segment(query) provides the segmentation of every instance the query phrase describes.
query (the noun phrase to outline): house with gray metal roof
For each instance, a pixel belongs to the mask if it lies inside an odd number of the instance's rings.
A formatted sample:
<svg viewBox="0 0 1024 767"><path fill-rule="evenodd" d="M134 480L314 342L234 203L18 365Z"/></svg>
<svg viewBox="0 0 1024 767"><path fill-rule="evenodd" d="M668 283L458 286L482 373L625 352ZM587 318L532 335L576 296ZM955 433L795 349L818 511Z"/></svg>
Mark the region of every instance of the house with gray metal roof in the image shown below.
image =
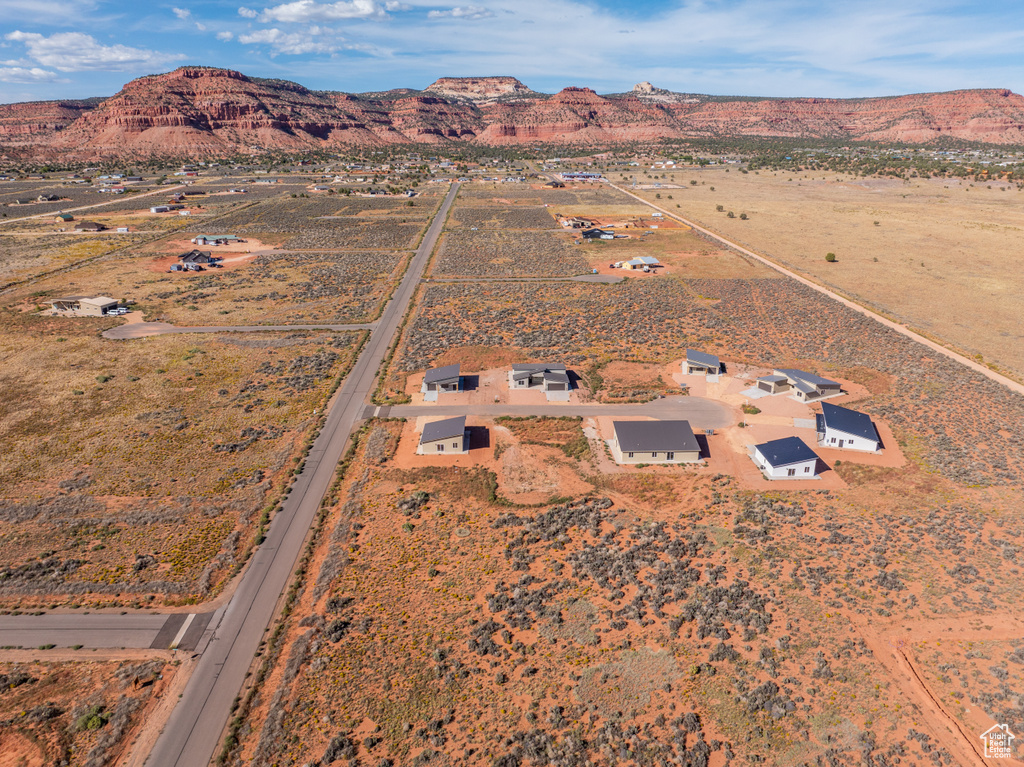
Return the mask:
<svg viewBox="0 0 1024 767"><path fill-rule="evenodd" d="M460 373L460 363L427 370L420 389L425 401L437 401L440 392L454 392L463 390L463 379Z"/></svg>
<svg viewBox="0 0 1024 767"><path fill-rule="evenodd" d="M816 428L818 445L824 447L872 452L878 452L882 446L877 430L869 415L823 401L822 413L816 415Z"/></svg>
<svg viewBox="0 0 1024 767"><path fill-rule="evenodd" d="M754 462L768 479L817 479L818 455L798 437L792 436L755 445L751 456Z"/></svg>
<svg viewBox="0 0 1024 767"><path fill-rule="evenodd" d="M572 385L566 365L555 363L540 363L536 364L514 364L509 374L509 391L538 388L545 392L549 401L568 401Z"/></svg>
<svg viewBox="0 0 1024 767"><path fill-rule="evenodd" d="M469 450L469 433L466 427L466 416L459 416L429 423L425 425L421 434L417 450L418 454L430 455L445 454L463 454Z"/></svg>
<svg viewBox="0 0 1024 767"><path fill-rule="evenodd" d="M694 374L717 375L721 372L721 364L718 356L691 349L686 349L686 358L682 364L682 369L685 374Z"/></svg>
<svg viewBox="0 0 1024 767"><path fill-rule="evenodd" d="M47 300L47 303L51 304L55 312L69 314L77 316L105 316L118 307L119 303L117 299L101 296L96 297L80 296L67 296Z"/></svg>
<svg viewBox="0 0 1024 767"><path fill-rule="evenodd" d="M793 390L795 398L802 401L812 401L841 394L841 385L837 382L805 371L794 369L776 369L774 374L784 376Z"/></svg>
<svg viewBox="0 0 1024 767"><path fill-rule="evenodd" d="M613 421L614 436L609 445L615 462L622 464L657 463L664 464L687 463L699 461L701 457L701 449L687 420L665 420L663 421Z"/></svg>

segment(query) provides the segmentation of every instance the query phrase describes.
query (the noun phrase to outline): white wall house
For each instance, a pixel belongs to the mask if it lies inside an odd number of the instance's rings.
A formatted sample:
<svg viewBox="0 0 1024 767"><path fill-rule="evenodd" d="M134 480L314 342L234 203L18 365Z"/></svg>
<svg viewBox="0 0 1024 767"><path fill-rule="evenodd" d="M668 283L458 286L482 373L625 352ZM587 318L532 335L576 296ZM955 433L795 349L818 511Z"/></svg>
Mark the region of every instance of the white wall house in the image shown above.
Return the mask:
<svg viewBox="0 0 1024 767"><path fill-rule="evenodd" d="M798 437L786 437L754 446L752 458L768 479L795 480L817 478L818 455Z"/></svg>
<svg viewBox="0 0 1024 767"><path fill-rule="evenodd" d="M822 402L822 413L816 415L816 426L818 446L825 447L870 452L880 452L882 445L879 436L869 415L825 402Z"/></svg>

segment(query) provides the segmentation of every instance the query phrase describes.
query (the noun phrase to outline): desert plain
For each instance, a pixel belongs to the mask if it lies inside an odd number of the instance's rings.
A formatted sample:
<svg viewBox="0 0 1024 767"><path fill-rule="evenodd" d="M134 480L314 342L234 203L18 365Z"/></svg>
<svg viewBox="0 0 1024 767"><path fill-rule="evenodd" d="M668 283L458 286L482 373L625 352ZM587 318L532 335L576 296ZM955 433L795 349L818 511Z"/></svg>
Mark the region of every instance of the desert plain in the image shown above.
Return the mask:
<svg viewBox="0 0 1024 767"><path fill-rule="evenodd" d="M464 182L423 273L355 437L308 538L294 578L236 702L217 761L223 764L291 765L984 764L982 733L997 722L1023 733L1024 624L1019 609L1024 526L1024 399L1006 387L677 222L657 221L644 203L601 182L552 188L539 178L514 183ZM89 211L89 219L138 229L84 251L38 247L56 224L20 221L2 227L9 284L0 298L4 399L1 405L0 601L8 614L191 613L226 604L302 466L325 413L408 265L448 185L405 198L303 194L309 185L297 179L252 199L210 194L192 216L172 220L137 209ZM1012 268L1020 191L993 185L948 189L936 180L826 179L692 168L671 173L678 187L634 192L1019 378L1020 280ZM191 670L185 655L167 646L135 652L54 646L3 649L2 747L28 764L140 763L140 749L167 714L166 693ZM841 405L870 414L886 444L878 456L822 448L820 479L771 483L749 459L751 445L789 435L814 445L815 404L746 394L759 374L799 367L842 383ZM617 465L608 449L615 418L649 420L692 411L703 460L693 465ZM524 362L562 362L572 371L573 391L567 403L508 389L507 369ZM187 274L166 271L196 234L232 232L245 242L220 249L225 266ZM463 413L471 442L465 455L419 455L416 448L425 423ZM93 293L131 299L130 316L53 316L46 299ZM425 402L419 384L426 369L459 362L466 390ZM688 347L719 355L727 367L718 381L681 372ZM568 216L589 217L626 237L590 242L558 223ZM640 255L662 264L649 274L608 267ZM119 328L151 324L181 331L118 336ZM208 179L211 194L238 183Z"/></svg>

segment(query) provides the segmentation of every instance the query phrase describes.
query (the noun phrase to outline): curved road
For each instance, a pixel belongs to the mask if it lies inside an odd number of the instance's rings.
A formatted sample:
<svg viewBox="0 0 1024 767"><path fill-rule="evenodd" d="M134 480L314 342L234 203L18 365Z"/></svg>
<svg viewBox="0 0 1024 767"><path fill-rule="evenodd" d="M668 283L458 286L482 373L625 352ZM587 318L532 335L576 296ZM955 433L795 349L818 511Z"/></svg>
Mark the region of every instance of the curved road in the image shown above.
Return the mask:
<svg viewBox="0 0 1024 767"><path fill-rule="evenodd" d="M213 618L214 633L146 764L152 767L200 767L210 762L253 659L275 613L279 598L287 587L320 504L334 477L354 426L362 417L365 401L372 390L376 375L398 330L458 190L456 182L442 203L398 288L331 406L325 423L287 497L268 530L266 539L257 549L229 604Z"/></svg>

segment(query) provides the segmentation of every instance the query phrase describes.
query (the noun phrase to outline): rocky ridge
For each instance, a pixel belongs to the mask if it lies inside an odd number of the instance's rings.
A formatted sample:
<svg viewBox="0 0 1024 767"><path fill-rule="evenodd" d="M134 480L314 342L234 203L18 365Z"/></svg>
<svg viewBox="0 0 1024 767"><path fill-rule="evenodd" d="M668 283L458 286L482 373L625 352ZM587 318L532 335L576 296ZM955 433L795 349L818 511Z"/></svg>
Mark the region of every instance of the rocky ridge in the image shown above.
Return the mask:
<svg viewBox="0 0 1024 767"><path fill-rule="evenodd" d="M423 91L401 89L384 93L360 94L314 91L292 82L249 77L237 71L202 67L183 67L171 72L132 80L114 97L97 101L38 102L0 106L0 151L13 155L62 156L81 159L159 155L211 156L272 150L297 150L346 145L379 145L452 141L505 146L528 142L603 144L696 136L765 136L924 143L945 137L999 144L1024 144L1024 98L1007 90L988 89L865 99L732 99L679 94L641 82L629 93L601 96L589 88L569 87L553 95L536 93L512 77L441 78Z"/></svg>

